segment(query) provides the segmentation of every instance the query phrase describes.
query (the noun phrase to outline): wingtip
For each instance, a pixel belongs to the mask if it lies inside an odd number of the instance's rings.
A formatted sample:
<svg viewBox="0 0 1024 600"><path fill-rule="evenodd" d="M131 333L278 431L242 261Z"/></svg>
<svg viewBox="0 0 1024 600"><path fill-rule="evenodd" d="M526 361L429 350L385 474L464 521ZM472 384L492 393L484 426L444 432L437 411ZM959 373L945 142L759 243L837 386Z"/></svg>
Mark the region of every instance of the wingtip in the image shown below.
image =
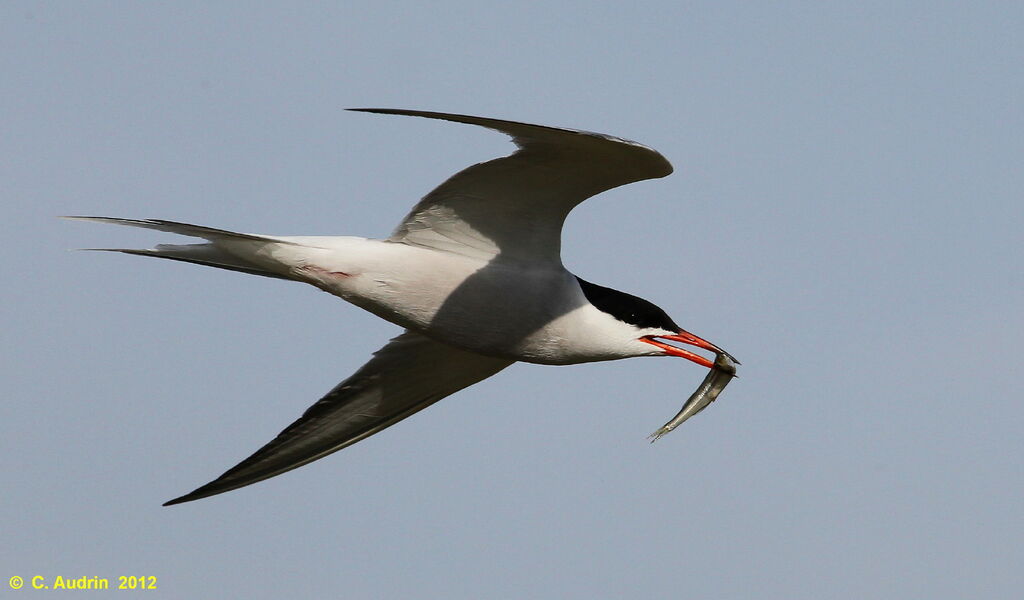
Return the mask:
<svg viewBox="0 0 1024 600"><path fill-rule="evenodd" d="M444 120L469 124L486 126L478 121L500 122L513 123L512 122L458 113L451 113L425 110L373 107L359 107L355 108L347 108L344 110L359 112L403 116L410 116Z"/></svg>
<svg viewBox="0 0 1024 600"><path fill-rule="evenodd" d="M427 118L431 118L451 120L450 117L466 117L462 115L408 109L384 108L380 107L355 107L344 109L348 111L376 114L403 116L415 116Z"/></svg>
<svg viewBox="0 0 1024 600"><path fill-rule="evenodd" d="M143 226L158 223L158 221L153 219L133 219L113 217L81 215L61 215L57 218L76 221L93 222L111 224L116 224L134 226Z"/></svg>
<svg viewBox="0 0 1024 600"><path fill-rule="evenodd" d="M162 506L170 506L200 499L217 493L209 493L205 491L207 486L203 486L191 492L181 496L169 500L162 504Z"/></svg>
<svg viewBox="0 0 1024 600"><path fill-rule="evenodd" d="M235 485L223 485L222 477L207 484L203 485L184 495L172 499L164 503L163 506L169 506L201 499L221 494L244 486L251 482L246 483L241 486Z"/></svg>

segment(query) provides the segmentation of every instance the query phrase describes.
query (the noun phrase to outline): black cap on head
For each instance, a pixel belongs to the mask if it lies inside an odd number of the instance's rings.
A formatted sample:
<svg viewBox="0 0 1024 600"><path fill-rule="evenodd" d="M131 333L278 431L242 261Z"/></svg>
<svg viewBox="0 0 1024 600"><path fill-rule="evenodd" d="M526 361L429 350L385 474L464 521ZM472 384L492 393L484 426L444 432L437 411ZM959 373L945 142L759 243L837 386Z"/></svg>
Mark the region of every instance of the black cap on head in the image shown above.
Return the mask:
<svg viewBox="0 0 1024 600"><path fill-rule="evenodd" d="M590 283L578 277L576 277L587 300L597 308L621 321L631 324L639 328L657 328L674 332L682 330L662 309L648 301L633 295L609 288Z"/></svg>

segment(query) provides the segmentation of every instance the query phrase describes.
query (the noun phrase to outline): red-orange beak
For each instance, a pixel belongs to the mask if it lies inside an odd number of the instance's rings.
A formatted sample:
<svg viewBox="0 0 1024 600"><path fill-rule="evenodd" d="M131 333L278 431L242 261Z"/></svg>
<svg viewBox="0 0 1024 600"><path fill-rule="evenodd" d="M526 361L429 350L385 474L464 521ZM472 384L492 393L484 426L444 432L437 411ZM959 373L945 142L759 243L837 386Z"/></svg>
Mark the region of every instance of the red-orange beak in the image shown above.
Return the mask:
<svg viewBox="0 0 1024 600"><path fill-rule="evenodd" d="M658 347L665 351L668 355L684 358L710 369L715 365L713 361L698 354L661 341L663 339L690 345L719 354L728 354L715 345L684 330L680 330L677 335L647 336L640 338L640 340Z"/></svg>

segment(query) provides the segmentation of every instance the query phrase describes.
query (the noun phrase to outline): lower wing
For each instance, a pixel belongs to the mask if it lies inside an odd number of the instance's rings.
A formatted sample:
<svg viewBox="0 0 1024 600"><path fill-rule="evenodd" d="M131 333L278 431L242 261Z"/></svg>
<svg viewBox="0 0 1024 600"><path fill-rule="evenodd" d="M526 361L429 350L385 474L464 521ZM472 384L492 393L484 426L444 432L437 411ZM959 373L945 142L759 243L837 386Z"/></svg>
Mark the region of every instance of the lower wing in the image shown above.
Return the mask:
<svg viewBox="0 0 1024 600"><path fill-rule="evenodd" d="M490 376L510 365L513 361L475 354L433 340L407 330L376 352L370 361L309 408L301 417L255 453L213 481L185 495L166 502L164 506L186 502L226 492L284 473L344 448L376 433L421 410L443 398Z"/></svg>

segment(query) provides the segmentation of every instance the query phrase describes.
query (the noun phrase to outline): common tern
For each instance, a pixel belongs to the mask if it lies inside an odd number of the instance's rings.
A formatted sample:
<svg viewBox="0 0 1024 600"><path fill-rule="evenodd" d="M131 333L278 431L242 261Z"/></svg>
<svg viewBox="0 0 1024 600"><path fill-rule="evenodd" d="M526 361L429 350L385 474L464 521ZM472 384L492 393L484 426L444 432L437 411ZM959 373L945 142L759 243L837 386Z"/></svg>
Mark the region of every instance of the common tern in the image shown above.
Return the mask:
<svg viewBox="0 0 1024 600"><path fill-rule="evenodd" d="M310 284L405 328L354 374L337 385L269 443L213 481L164 504L173 505L223 493L284 473L358 442L460 390L493 375L516 361L560 365L648 356L678 356L710 369L706 380L686 402L681 413L651 436L656 439L711 403L735 374L736 360L719 347L681 328L659 307L644 299L585 281L565 269L560 258L561 229L566 216L576 205L596 194L628 183L667 176L674 169L662 155L644 145L609 135L472 116L424 111L368 108L355 111L432 118L480 126L509 135L518 149L510 155L473 165L452 176L417 203L389 238L286 236L248 234L164 220L99 217L68 217L156 230L204 239L205 243L178 245L160 244L151 249L98 249L186 262ZM680 345L715 353L714 361Z"/></svg>

